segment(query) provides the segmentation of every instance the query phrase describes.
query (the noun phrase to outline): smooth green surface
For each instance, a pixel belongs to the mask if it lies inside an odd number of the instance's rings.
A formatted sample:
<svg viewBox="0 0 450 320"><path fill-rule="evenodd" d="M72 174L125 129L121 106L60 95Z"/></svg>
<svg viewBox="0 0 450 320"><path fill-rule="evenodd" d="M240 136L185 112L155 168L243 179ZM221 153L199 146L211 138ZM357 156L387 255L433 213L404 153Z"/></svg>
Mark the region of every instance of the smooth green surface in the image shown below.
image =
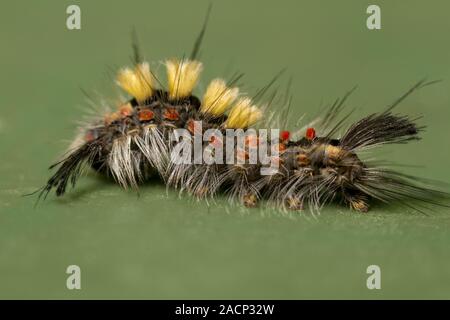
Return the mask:
<svg viewBox="0 0 450 320"><path fill-rule="evenodd" d="M365 298L450 298L450 211L442 208L425 216L394 206L376 206L368 215L360 215L338 206L327 207L316 220L306 213L287 216L268 209L249 210L230 205L222 197L210 205L181 197L158 182L151 182L142 187L140 197L92 174L82 178L77 188L60 200L52 196L34 209L35 198L20 196L39 188L48 177L47 167L64 150L84 112L85 98L79 87L113 98L118 96L112 85L111 74L130 61L130 31L133 25L138 30L146 57L154 61L188 53L202 22L207 5L205 1L78 1L82 11L82 31L67 31L65 9L73 1L18 1L6 0L0 11L0 89L0 298ZM421 142L373 151L373 156L420 167L405 167L404 172L449 182L450 51L448 14L450 6L448 1L375 1L382 7L382 31L368 31L365 24L368 1L233 1L215 1L202 53L205 68L202 86L215 76L230 75L235 71L244 71L248 92L254 92L282 68L288 67L286 79L292 75L294 99L292 125L303 112L309 114L358 83L359 87L349 104L358 108L353 119L380 110L424 76L445 81L418 92L399 107L397 111L424 116L421 122L428 125ZM82 272L82 291L67 291L65 268L72 264L80 265ZM382 290L366 289L366 267L372 264L380 265L382 272Z"/></svg>

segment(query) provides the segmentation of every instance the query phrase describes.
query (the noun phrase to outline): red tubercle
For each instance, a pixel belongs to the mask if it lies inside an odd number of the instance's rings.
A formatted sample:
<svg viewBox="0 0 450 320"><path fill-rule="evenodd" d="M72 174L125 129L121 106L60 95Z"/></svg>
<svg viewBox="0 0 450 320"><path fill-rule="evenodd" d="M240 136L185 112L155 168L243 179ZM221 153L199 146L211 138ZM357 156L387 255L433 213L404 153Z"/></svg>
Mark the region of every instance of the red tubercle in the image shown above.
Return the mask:
<svg viewBox="0 0 450 320"><path fill-rule="evenodd" d="M305 136L307 138L305 139L312 140L316 137L316 133L314 128L310 127L308 128L307 128Z"/></svg>
<svg viewBox="0 0 450 320"><path fill-rule="evenodd" d="M153 119L154 118L154 114L151 110L145 109L144 110L140 110L138 113L138 117L140 121L149 121Z"/></svg>
<svg viewBox="0 0 450 320"><path fill-rule="evenodd" d="M163 114L164 119L172 121L176 121L179 120L179 114L176 108L171 107L167 107Z"/></svg>
<svg viewBox="0 0 450 320"><path fill-rule="evenodd" d="M280 132L280 139L283 141L289 141L290 137L290 132L286 130L284 130Z"/></svg>

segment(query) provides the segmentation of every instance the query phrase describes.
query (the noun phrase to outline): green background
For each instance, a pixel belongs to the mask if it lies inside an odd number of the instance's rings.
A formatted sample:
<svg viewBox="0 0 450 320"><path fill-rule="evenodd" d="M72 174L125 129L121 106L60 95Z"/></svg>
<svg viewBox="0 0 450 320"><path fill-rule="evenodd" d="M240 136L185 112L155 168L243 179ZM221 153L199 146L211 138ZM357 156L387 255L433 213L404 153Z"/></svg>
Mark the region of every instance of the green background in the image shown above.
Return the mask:
<svg viewBox="0 0 450 320"><path fill-rule="evenodd" d="M0 13L1 60L0 89L0 298L278 298L450 298L450 210L438 209L427 217L396 206L376 206L367 214L357 214L344 207L328 206L316 220L306 213L285 215L270 209L242 209L219 197L214 203L197 202L166 189L161 183L151 182L143 186L139 197L93 174L83 177L76 189L59 200L52 196L34 208L35 198L20 196L39 188L49 176L47 168L67 146L75 131L77 121L83 118L86 103L80 87L107 98L117 96L110 76L117 68L130 63L130 31L134 25L138 31L146 57L154 62L188 53L202 23L208 1L13 1L2 1ZM280 85L293 76L293 124L304 113L311 114L355 85L360 85L348 104L357 107L354 119L383 108L420 78L445 79L442 83L423 89L403 103L396 111L424 116L420 123L429 125L420 142L372 151L375 157L417 166L402 168L404 172L449 182L450 55L448 1L260 1L215 1L202 52L205 67L200 88L210 79L238 71L245 72L246 91L254 92L285 66L288 70ZM382 30L370 31L366 28L366 7L373 2L381 6ZM81 6L82 30L66 30L66 6L75 3ZM82 272L82 290L66 290L66 267L72 264L80 265ZM382 273L382 290L366 289L366 267L372 264L380 265Z"/></svg>

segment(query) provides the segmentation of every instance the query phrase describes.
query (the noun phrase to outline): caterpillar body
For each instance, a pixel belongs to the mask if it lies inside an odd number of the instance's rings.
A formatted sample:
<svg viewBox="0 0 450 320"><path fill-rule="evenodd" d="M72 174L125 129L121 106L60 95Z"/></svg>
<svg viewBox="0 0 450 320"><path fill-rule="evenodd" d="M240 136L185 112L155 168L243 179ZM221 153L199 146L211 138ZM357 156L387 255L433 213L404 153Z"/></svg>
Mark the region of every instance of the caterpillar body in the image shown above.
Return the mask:
<svg viewBox="0 0 450 320"><path fill-rule="evenodd" d="M294 137L287 131L282 131L277 139L263 141L277 151L276 161L279 166L275 174L261 175L261 169L268 166L258 160L254 163L246 163L251 148L262 143L256 130L245 138L243 147L233 146L233 159L240 163L176 163L173 159L174 141L170 138L176 129L184 129L194 136L197 122L201 124L200 135L212 128L223 134L228 129L248 129L261 122L265 114L251 98L240 95L236 84L239 76L228 82L219 78L212 80L201 98L192 94L204 65L196 59L199 43L198 39L190 59L171 59L166 61L167 85L163 85L147 63L142 61L137 53L134 67L120 70L117 76L117 83L131 97L114 111L107 114L83 127L63 159L50 167L57 170L40 191L40 197L55 189L57 197L63 195L70 183L73 187L86 165L104 174L111 176L122 186L135 188L156 172L167 185L190 193L199 198L212 197L223 191L249 208L257 205L259 200L264 199L281 209L300 210L307 206L316 211L326 203L339 200L358 212L367 212L372 199L387 202L396 201L401 204L419 210L425 204L440 204L437 198L447 197L446 193L435 190L417 182L416 178L362 161L358 156L359 151L389 143L402 143L419 139L418 135L422 129L410 117L393 113L393 109L411 93L431 83L421 81L383 111L363 118L349 127L340 138L335 136L342 127L346 116L339 118L348 94L335 102L315 125L308 127L302 136ZM210 146L218 143L226 149L228 141L220 138L203 141L201 145L202 152L207 152ZM192 145L194 140L186 138L183 143Z"/></svg>

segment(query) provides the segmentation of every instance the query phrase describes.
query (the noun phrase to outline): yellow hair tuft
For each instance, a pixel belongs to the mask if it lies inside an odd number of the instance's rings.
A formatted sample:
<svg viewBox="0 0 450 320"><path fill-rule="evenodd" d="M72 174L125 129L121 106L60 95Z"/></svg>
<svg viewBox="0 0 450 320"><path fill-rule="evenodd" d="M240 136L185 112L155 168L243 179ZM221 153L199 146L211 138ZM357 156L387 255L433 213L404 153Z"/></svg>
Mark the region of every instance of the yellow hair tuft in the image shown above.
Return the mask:
<svg viewBox="0 0 450 320"><path fill-rule="evenodd" d="M141 63L136 66L134 70L127 68L123 69L118 73L117 80L118 85L137 100L137 101L141 102L147 99L152 96L153 92L153 78L151 74L149 64L147 63Z"/></svg>
<svg viewBox="0 0 450 320"><path fill-rule="evenodd" d="M260 120L262 116L262 112L259 108L252 104L251 98L241 98L232 108L228 117L225 123L226 127L238 129L239 128L246 128L254 124L259 120Z"/></svg>
<svg viewBox="0 0 450 320"><path fill-rule="evenodd" d="M191 94L193 90L196 85L203 67L201 62L197 61L187 60L178 60L172 59L166 61L169 97L172 99L177 99L187 97Z"/></svg>
<svg viewBox="0 0 450 320"><path fill-rule="evenodd" d="M208 86L202 100L202 104L200 109L202 113L211 114L215 116L219 116L223 114L230 105L237 97L239 92L239 88L228 88L224 80L220 79L214 79Z"/></svg>

